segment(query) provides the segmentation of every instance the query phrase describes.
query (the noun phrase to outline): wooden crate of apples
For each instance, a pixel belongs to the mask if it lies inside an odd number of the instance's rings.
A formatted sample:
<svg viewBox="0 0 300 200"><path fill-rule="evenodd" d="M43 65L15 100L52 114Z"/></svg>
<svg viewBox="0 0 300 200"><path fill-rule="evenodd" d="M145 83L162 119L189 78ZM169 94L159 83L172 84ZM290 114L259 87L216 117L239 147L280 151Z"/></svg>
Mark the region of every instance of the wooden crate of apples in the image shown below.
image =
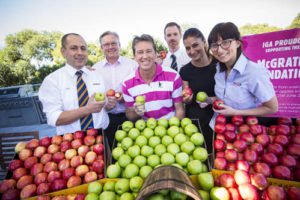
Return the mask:
<svg viewBox="0 0 300 200"><path fill-rule="evenodd" d="M15 159L11 161L9 165L7 178L0 184L0 191L2 194L2 199L10 199L11 195L19 196L21 199L69 188L104 178L105 174L105 145L103 134L99 133L97 129L90 129L85 132L83 131L78 131L74 133L68 133L64 135L57 135L50 138L46 136L40 140L34 139L26 143L21 142L15 147L16 155Z"/></svg>

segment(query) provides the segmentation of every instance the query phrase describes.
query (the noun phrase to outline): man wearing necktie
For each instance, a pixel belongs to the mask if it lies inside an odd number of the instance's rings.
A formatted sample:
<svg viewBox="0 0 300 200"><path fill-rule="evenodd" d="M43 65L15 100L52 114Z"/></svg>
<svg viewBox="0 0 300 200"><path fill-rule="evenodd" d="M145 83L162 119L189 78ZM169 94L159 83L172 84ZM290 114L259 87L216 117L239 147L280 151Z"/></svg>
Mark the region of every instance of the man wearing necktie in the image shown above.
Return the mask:
<svg viewBox="0 0 300 200"><path fill-rule="evenodd" d="M57 134L72 133L79 130L87 130L91 128L102 129L107 128L109 121L108 116L104 108L105 104L105 101L96 102L94 98L96 92L105 93L105 85L100 75L96 71L91 71L84 66L87 62L88 52L85 40L79 35L75 33L63 35L61 52L66 60L66 65L63 67L48 75L44 80L39 90L39 98L43 106L43 111L46 113L48 125L56 126Z"/></svg>

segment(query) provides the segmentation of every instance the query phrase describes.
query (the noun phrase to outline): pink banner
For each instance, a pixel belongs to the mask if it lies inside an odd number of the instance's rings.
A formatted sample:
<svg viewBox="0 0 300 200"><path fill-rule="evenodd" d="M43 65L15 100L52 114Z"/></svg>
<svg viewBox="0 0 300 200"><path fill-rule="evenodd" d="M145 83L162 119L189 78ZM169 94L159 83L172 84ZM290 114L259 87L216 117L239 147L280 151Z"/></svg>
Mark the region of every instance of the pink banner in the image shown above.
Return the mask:
<svg viewBox="0 0 300 200"><path fill-rule="evenodd" d="M300 117L300 28L281 31L269 33L246 36L243 37L245 55L251 60L255 62L260 63L266 67L269 70L272 82L274 86L279 103L279 111L271 116L282 117Z"/></svg>

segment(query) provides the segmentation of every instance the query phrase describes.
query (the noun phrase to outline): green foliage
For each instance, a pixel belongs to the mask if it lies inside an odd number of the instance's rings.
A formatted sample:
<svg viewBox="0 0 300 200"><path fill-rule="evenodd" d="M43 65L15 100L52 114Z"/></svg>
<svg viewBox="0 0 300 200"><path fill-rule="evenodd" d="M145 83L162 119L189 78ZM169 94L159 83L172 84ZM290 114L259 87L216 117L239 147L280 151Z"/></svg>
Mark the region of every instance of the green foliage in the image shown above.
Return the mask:
<svg viewBox="0 0 300 200"><path fill-rule="evenodd" d="M289 28L300 28L300 13L297 13L299 14L295 17L290 26L286 27Z"/></svg>
<svg viewBox="0 0 300 200"><path fill-rule="evenodd" d="M246 35L257 34L276 31L282 30L281 28L273 26L269 26L268 24L258 24L254 25L249 24L245 25L239 28L240 31L242 36Z"/></svg>

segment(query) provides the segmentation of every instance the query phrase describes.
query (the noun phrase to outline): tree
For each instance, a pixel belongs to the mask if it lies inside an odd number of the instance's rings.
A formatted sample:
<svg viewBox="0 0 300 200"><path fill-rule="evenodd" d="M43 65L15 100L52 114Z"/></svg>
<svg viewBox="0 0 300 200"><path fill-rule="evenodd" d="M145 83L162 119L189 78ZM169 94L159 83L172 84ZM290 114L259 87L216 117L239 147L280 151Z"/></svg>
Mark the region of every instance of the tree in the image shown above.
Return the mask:
<svg viewBox="0 0 300 200"><path fill-rule="evenodd" d="M300 28L300 13L297 13L299 14L295 17L290 26L286 27L289 28Z"/></svg>
<svg viewBox="0 0 300 200"><path fill-rule="evenodd" d="M239 28L240 31L242 36L246 35L257 34L269 32L278 31L283 29L278 27L272 26L267 25L269 24L257 24L255 25L247 24Z"/></svg>

